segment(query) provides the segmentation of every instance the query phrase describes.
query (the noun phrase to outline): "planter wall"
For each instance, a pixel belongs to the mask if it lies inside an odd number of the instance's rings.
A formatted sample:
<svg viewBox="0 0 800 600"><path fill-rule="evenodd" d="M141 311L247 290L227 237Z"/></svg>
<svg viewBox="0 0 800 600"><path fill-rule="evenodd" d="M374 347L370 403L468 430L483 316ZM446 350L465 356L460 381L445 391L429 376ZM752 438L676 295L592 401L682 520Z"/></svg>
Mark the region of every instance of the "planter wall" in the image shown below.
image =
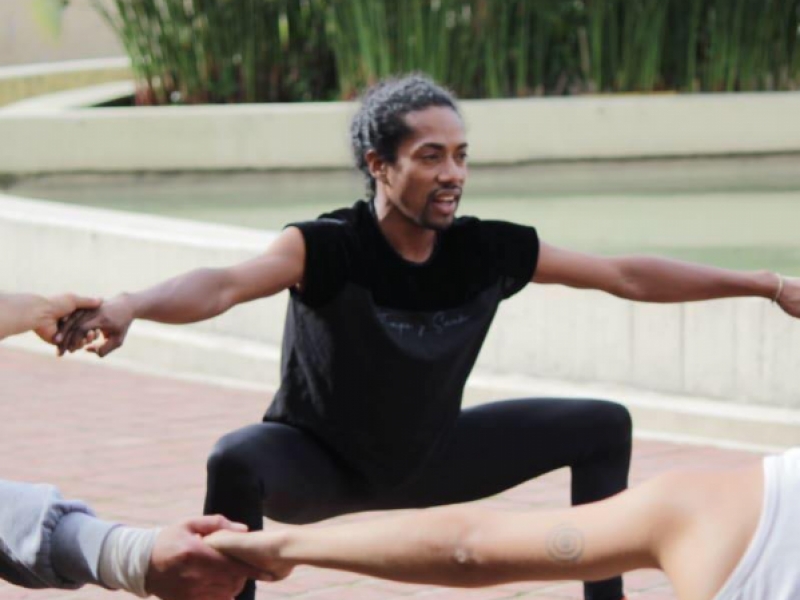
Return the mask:
<svg viewBox="0 0 800 600"><path fill-rule="evenodd" d="M351 103L216 105L180 107L83 108L70 103L76 101L59 95L50 102L38 99L34 108L29 105L0 109L0 173L141 171L348 168L352 164L347 135L349 121L356 107ZM510 164L535 161L654 158L661 157L743 155L800 151L800 92L780 93L550 98L542 99L463 101L462 108L467 127L472 164Z"/></svg>

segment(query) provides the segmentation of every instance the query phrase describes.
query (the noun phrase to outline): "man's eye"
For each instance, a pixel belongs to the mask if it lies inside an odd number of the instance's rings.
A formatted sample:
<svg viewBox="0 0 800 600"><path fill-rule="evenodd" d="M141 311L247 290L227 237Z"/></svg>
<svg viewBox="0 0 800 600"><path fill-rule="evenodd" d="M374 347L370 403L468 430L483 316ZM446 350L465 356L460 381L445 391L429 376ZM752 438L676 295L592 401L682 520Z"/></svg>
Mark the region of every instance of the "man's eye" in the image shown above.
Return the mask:
<svg viewBox="0 0 800 600"><path fill-rule="evenodd" d="M427 155L423 155L422 158L424 161L428 161L429 162L434 161L438 159L438 155L433 154L429 154Z"/></svg>

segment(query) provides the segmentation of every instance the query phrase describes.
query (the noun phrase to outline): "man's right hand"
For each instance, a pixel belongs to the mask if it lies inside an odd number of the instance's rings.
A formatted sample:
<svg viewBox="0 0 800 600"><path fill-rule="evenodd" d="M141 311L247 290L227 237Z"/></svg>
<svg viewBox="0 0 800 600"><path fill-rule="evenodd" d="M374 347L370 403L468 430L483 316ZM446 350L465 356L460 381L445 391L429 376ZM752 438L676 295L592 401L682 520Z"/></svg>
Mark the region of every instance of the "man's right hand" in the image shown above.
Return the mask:
<svg viewBox="0 0 800 600"><path fill-rule="evenodd" d="M230 600L242 590L247 579L255 579L259 576L257 571L230 559L204 543L202 538L216 531L246 531L245 526L233 523L220 515L195 518L180 524L164 528L157 538L154 546L146 579L146 591L164 600Z"/></svg>
<svg viewBox="0 0 800 600"><path fill-rule="evenodd" d="M103 340L99 343L87 346L86 350L95 353L100 357L104 357L122 345L128 330L134 318L133 308L126 296L122 295L105 302L99 308L92 310L80 310L76 311L59 324L59 329L55 338L60 355L80 349L94 336L94 332L99 330L103 336Z"/></svg>

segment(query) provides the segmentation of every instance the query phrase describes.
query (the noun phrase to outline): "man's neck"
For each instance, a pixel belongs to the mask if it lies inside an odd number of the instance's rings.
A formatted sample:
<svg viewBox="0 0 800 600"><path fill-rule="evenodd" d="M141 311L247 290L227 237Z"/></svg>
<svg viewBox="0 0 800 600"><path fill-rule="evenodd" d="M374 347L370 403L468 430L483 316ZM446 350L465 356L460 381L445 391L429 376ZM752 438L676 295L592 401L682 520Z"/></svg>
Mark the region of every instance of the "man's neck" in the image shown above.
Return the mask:
<svg viewBox="0 0 800 600"><path fill-rule="evenodd" d="M428 260L433 252L436 243L437 233L434 229L422 227L404 214L386 199L377 195L373 202L374 212L378 226L387 241L401 257L410 262L422 263Z"/></svg>

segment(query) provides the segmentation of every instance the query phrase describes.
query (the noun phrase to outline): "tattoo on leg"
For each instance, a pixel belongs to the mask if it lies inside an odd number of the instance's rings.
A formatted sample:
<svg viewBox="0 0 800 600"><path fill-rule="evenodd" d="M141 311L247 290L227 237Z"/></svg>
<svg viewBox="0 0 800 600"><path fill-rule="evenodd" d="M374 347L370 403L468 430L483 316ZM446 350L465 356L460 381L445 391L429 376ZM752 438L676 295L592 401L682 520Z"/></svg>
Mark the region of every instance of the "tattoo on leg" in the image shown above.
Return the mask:
<svg viewBox="0 0 800 600"><path fill-rule="evenodd" d="M584 549L584 536L582 532L574 526L567 524L560 524L551 530L546 537L546 547L548 556L552 561L560 563L578 563L582 557Z"/></svg>

